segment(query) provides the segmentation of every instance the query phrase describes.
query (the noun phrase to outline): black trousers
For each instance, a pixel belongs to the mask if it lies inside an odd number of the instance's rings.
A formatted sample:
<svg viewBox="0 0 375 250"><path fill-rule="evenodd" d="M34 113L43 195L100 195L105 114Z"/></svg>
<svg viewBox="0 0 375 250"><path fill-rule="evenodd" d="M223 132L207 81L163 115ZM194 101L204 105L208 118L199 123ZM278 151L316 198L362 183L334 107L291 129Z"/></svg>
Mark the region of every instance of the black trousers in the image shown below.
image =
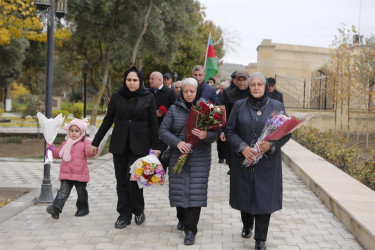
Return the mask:
<svg viewBox="0 0 375 250"><path fill-rule="evenodd" d="M252 215L248 213L241 211L241 217L243 224L244 228L253 228L254 220L255 222L255 232L254 239L257 240L266 241L267 239L268 230L271 214L268 214Z"/></svg>
<svg viewBox="0 0 375 250"><path fill-rule="evenodd" d="M61 180L61 185L59 190L52 204L54 207L58 208L61 212L64 206L64 205L70 194L72 187L75 186L77 193L78 197L76 202L77 210L89 210L87 188L86 190L87 183L85 182L74 181L68 180Z"/></svg>
<svg viewBox="0 0 375 250"><path fill-rule="evenodd" d="M196 234L198 230L197 231L197 227L199 220L201 209L201 207L190 207L188 208L176 207L177 211L177 217L179 221L181 221L184 226L185 233L188 231L193 231L195 235Z"/></svg>
<svg viewBox="0 0 375 250"><path fill-rule="evenodd" d="M144 203L143 189L140 189L136 181L130 181L130 167L136 160L143 156L135 155L128 151L126 151L121 154L113 154L113 159L115 170L116 182L116 189L118 198L117 207L117 212L128 221L131 221L132 217L132 214L139 215L143 212L145 204Z"/></svg>
<svg viewBox="0 0 375 250"><path fill-rule="evenodd" d="M217 146L218 156L219 160L223 160L225 159L226 161L227 157L227 151L226 146L227 142L225 141L221 141L221 140L219 137L217 140Z"/></svg>

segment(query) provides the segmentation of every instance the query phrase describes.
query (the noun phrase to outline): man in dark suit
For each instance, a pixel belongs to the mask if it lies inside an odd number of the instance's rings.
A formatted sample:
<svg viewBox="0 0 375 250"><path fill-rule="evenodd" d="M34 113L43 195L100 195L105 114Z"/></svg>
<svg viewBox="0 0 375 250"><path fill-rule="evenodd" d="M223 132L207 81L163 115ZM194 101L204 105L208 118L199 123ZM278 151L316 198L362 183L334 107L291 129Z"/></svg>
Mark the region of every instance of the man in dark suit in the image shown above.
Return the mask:
<svg viewBox="0 0 375 250"><path fill-rule="evenodd" d="M160 107L163 106L168 110L171 105L173 105L176 99L177 98L175 93L172 89L168 87L163 84L163 75L159 72L156 71L151 73L150 78L150 87L152 87L148 90L153 93L155 97L156 108L156 112L158 119L158 127L160 127L160 125L163 119L165 114L164 114L160 111Z"/></svg>
<svg viewBox="0 0 375 250"><path fill-rule="evenodd" d="M216 91L215 88L207 84L208 83L204 81L205 77L205 72L203 66L199 65L195 65L192 71L192 77L195 78L202 87L202 97L207 100L210 101L215 104L218 104L218 100L216 95Z"/></svg>
<svg viewBox="0 0 375 250"><path fill-rule="evenodd" d="M166 114L162 112L163 108L160 107L164 106L167 110L169 109L171 105L173 105L176 99L177 98L174 90L168 87L163 84L163 75L159 72L156 71L151 73L150 78L150 87L152 87L148 90L150 91L154 94L155 98L156 110L157 119L159 129L165 115ZM160 141L160 143L161 157L163 153L167 148L168 146L162 141ZM166 172L167 168L167 167L165 163L163 167Z"/></svg>
<svg viewBox="0 0 375 250"><path fill-rule="evenodd" d="M269 85L268 92L268 94L269 98L277 100L283 103L283 94L277 90L275 84L276 86L276 80L272 77L270 77L266 79Z"/></svg>

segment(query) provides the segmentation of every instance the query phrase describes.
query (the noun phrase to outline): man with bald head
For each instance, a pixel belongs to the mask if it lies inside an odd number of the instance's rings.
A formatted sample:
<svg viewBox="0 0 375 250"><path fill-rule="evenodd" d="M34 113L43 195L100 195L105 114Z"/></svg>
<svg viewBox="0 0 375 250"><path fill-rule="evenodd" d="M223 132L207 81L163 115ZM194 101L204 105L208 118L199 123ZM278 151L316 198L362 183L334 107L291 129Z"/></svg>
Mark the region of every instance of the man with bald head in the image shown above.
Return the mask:
<svg viewBox="0 0 375 250"><path fill-rule="evenodd" d="M163 75L159 72L155 71L151 73L150 78L150 87L152 88L148 89L154 94L155 98L158 121L158 124L159 128L162 121L164 116L160 111L160 107L163 106L167 109L174 103L177 97L174 91L163 84Z"/></svg>
<svg viewBox="0 0 375 250"><path fill-rule="evenodd" d="M169 109L171 105L173 105L177 97L174 90L164 85L163 84L163 75L159 72L156 71L151 73L150 78L150 87L149 91L153 93L155 97L156 111L158 122L159 129L165 115L160 111L160 107L163 106L168 110ZM161 152L160 156L161 156L168 146L163 142L161 140L160 146ZM166 171L167 166L163 166L165 171Z"/></svg>

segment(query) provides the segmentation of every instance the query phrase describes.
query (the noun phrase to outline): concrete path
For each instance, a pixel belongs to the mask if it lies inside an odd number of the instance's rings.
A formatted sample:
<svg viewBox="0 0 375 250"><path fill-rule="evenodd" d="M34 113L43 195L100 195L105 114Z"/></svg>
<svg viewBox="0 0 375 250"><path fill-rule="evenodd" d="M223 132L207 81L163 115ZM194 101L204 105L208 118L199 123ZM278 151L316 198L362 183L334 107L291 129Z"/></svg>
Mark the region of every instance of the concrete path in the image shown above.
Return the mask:
<svg viewBox="0 0 375 250"><path fill-rule="evenodd" d="M121 230L114 228L114 223L117 218L115 180L112 161L109 154L106 160L94 160L90 166L91 181L88 185L90 212L88 216L80 218L73 216L76 211L75 203L77 196L74 189L64 208L59 220L52 219L45 209L48 204L36 204L31 206L14 216L0 223L0 249L165 249L254 249L254 239L244 239L240 236L242 225L239 212L230 208L228 203L229 185L229 177L226 173L228 169L226 165L217 163L217 152L213 150L213 158L209 182L208 201L208 207L202 209L195 246L183 246L184 234L176 229L177 222L175 208L169 207L168 194L168 184L144 189L146 207L145 212L147 217L144 225L138 226L132 221L131 225ZM267 241L268 249L363 249L349 232L302 182L289 167L283 164L284 182L283 210L277 212L272 215ZM40 187L43 171L43 162L21 162L5 160L0 162L0 186L21 186ZM58 164L53 164L51 168L51 177L54 188L59 187L58 178ZM0 209L0 214L5 210Z"/></svg>

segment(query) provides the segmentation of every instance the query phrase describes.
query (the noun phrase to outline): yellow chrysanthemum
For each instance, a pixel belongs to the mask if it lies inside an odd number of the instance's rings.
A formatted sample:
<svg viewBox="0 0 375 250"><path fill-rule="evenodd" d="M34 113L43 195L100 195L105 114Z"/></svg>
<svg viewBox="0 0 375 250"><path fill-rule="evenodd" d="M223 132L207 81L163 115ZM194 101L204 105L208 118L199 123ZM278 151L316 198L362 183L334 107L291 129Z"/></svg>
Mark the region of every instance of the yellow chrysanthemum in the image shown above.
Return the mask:
<svg viewBox="0 0 375 250"><path fill-rule="evenodd" d="M143 168L138 169L140 168L136 168L135 170L135 174L139 176L141 176L143 173Z"/></svg>

